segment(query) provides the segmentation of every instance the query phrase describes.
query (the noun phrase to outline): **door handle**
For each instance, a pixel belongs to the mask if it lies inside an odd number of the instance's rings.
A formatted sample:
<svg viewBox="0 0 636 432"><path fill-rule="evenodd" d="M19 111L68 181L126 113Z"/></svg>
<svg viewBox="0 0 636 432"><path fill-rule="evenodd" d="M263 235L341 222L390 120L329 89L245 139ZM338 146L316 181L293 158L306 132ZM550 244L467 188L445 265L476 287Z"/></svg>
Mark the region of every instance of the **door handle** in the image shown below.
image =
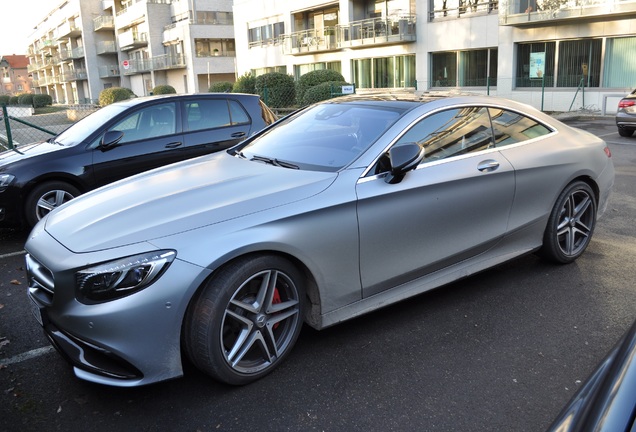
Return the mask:
<svg viewBox="0 0 636 432"><path fill-rule="evenodd" d="M169 148L176 148L182 145L182 143L180 142L173 142L168 144L164 147Z"/></svg>
<svg viewBox="0 0 636 432"><path fill-rule="evenodd" d="M487 160L483 161L478 165L477 169L482 172L490 172L494 171L499 168L500 164L496 161L491 159L492 160Z"/></svg>
<svg viewBox="0 0 636 432"><path fill-rule="evenodd" d="M238 138L243 137L247 134L244 132L236 132L232 134L231 135L232 138Z"/></svg>

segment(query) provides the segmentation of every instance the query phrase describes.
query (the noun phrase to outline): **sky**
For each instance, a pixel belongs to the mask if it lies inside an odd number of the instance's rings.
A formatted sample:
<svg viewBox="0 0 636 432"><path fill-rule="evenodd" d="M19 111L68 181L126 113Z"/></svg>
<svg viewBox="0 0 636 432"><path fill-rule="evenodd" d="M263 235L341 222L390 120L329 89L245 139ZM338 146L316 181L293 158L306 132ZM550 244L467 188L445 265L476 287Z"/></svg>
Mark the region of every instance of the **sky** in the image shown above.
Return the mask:
<svg viewBox="0 0 636 432"><path fill-rule="evenodd" d="M62 1L56 0L0 0L0 55L26 54L29 37L33 32L33 28L52 10Z"/></svg>

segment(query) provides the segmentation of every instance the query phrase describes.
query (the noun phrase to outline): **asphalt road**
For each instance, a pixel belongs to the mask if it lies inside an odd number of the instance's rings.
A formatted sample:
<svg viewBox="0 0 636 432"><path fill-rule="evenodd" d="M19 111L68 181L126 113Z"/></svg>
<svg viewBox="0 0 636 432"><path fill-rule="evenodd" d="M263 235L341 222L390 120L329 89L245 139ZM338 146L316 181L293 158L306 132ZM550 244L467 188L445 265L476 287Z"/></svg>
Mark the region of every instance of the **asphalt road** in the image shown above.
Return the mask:
<svg viewBox="0 0 636 432"><path fill-rule="evenodd" d="M543 431L636 317L636 224L636 139L619 138L611 118L586 118L569 122L601 136L609 142L616 168L616 183L607 213L598 223L595 235L586 253L574 264L556 267L530 255L465 280L320 332L305 327L290 358L270 376L249 386L236 388L220 385L190 367L183 378L136 389L111 388L80 381L58 354L52 351L28 308L21 249L27 233L0 230L0 431L80 430L101 431L123 430L146 431L457 431Z"/></svg>

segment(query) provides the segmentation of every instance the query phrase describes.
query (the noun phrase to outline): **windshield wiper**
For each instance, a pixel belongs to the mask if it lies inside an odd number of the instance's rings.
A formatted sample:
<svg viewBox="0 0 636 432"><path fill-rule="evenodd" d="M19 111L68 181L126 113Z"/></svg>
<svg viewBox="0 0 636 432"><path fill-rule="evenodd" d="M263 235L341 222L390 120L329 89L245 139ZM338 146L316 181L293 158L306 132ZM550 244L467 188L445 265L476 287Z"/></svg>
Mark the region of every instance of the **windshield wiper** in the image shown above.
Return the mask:
<svg viewBox="0 0 636 432"><path fill-rule="evenodd" d="M249 160L255 161L259 161L262 162L276 166L281 167L292 169L299 169L299 166L296 165L291 163L279 160L275 158L271 158L263 156L255 155Z"/></svg>

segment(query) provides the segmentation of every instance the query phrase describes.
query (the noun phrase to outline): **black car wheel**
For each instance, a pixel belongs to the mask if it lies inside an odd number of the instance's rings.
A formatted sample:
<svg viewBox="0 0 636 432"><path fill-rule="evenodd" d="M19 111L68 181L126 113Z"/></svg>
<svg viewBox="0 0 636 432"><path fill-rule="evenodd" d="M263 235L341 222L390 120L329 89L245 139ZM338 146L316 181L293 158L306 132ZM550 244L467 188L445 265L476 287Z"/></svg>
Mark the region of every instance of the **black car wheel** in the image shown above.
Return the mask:
<svg viewBox="0 0 636 432"><path fill-rule="evenodd" d="M303 322L304 292L302 275L288 260L273 256L258 256L239 260L221 269L217 275L207 282L200 294L189 308L184 336L185 348L191 360L198 368L225 383L236 385L247 384L264 376L276 368L289 353L296 341Z"/></svg>
<svg viewBox="0 0 636 432"><path fill-rule="evenodd" d="M32 190L27 199L25 211L27 223L32 227L41 219L51 211L56 208L65 203L80 195L79 190L70 184L63 182L48 182L37 186Z"/></svg>
<svg viewBox="0 0 636 432"><path fill-rule="evenodd" d="M549 260L563 264L573 262L585 251L591 239L595 226L597 206L595 196L589 185L580 180L569 185L559 196L549 218L547 227L544 236L544 240L541 254Z"/></svg>
<svg viewBox="0 0 636 432"><path fill-rule="evenodd" d="M622 137L630 137L633 135L634 131L635 130L623 128L619 127L618 130L619 135Z"/></svg>

